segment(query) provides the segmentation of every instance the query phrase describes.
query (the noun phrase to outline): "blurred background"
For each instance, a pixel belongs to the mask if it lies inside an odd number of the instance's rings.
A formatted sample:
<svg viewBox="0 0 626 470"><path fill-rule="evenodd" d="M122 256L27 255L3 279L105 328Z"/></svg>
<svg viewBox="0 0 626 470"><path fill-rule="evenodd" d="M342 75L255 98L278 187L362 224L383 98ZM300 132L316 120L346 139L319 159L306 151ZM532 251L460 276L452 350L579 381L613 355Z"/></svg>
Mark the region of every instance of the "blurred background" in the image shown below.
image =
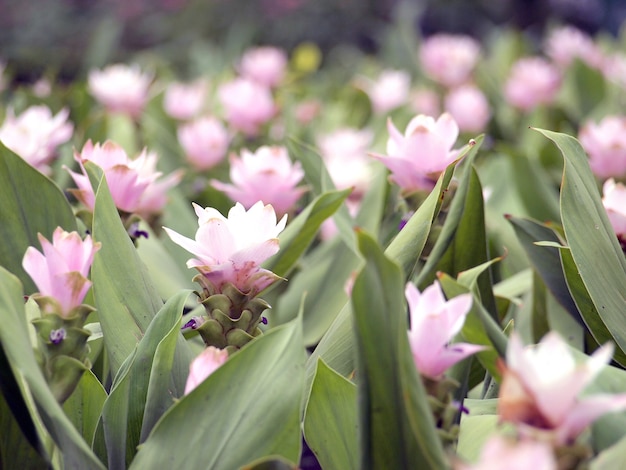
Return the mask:
<svg viewBox="0 0 626 470"><path fill-rule="evenodd" d="M0 0L0 60L8 63L11 76L18 81L34 81L46 71L62 81L84 77L90 68L116 62L127 62L140 54L152 54L178 68L181 76L192 74L187 68L194 57L209 56L217 50L220 57L234 57L250 44L274 44L290 50L304 41L314 42L325 53L337 46L349 44L366 53L376 53L383 43L388 25L408 20L418 36L442 31L464 33L484 39L495 26L506 25L517 27L530 37L538 37L551 22L570 23L591 34L602 30L616 36L626 15L626 2L617 0L312 0Z"/></svg>

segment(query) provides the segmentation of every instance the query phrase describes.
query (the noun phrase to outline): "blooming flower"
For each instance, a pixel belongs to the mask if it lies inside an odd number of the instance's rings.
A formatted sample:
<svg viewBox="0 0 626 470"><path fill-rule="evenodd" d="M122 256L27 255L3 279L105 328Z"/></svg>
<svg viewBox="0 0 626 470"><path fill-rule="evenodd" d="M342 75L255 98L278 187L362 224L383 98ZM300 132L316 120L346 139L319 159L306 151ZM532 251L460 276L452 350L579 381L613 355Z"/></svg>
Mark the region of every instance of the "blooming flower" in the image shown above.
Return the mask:
<svg viewBox="0 0 626 470"><path fill-rule="evenodd" d="M103 145L98 144L94 145L89 140L83 148L80 154L75 153L75 158L79 163L82 174L77 173L66 168L79 188L71 191L84 205L93 210L95 202L95 196L84 165L87 161L91 161L102 168L114 202L117 208L128 213L136 213L146 218L161 211L166 203L165 191L180 181L182 174L178 172L173 173L164 179L158 180L162 173L156 171L157 156L153 153L149 153L144 149L136 159L130 159L124 149L115 143L107 140Z"/></svg>
<svg viewBox="0 0 626 470"><path fill-rule="evenodd" d="M197 257L187 261L187 268L196 268L219 293L225 283L231 283L242 292L253 296L273 283L278 277L273 273L260 267L263 262L279 250L278 234L284 229L287 219L286 215L276 224L276 213L271 205L264 205L259 201L247 211L239 202L230 209L227 219L212 207L203 208L193 203L199 226L193 241L164 226L164 229L172 241Z"/></svg>
<svg viewBox="0 0 626 470"><path fill-rule="evenodd" d="M498 406L499 413L502 420L517 423L518 429L524 433L530 433L534 428L552 433L554 443L558 445L571 442L592 422L605 413L626 409L626 394L616 395L600 394L581 399L577 398L579 394L598 374L612 357L613 346L610 342L595 351L585 362L577 364L567 345L556 332L549 332L536 347L525 347L517 334L513 333L509 339L506 357L508 362L504 368Z"/></svg>
<svg viewBox="0 0 626 470"><path fill-rule="evenodd" d="M185 152L187 160L198 170L206 170L211 168L221 162L224 158L228 149L230 138L226 129L219 120L213 117L205 116L183 125L178 128L178 139Z"/></svg>
<svg viewBox="0 0 626 470"><path fill-rule="evenodd" d="M446 95L444 102L445 110L450 113L458 125L461 131L468 132L480 132L484 130L490 118L490 111L489 104L485 96L480 89L475 86L470 84L466 84L452 90Z"/></svg>
<svg viewBox="0 0 626 470"><path fill-rule="evenodd" d="M88 77L88 87L91 94L111 112L125 113L133 117L139 116L148 100L149 87L153 77L141 71L137 66L128 66L123 64L109 65L102 70L91 70Z"/></svg>
<svg viewBox="0 0 626 470"><path fill-rule="evenodd" d="M540 57L528 57L520 59L514 63L504 87L504 94L507 101L512 105L524 111L529 111L541 104L548 104L552 102L560 88L561 82L561 76L557 68L546 60Z"/></svg>
<svg viewBox="0 0 626 470"><path fill-rule="evenodd" d="M383 114L405 104L407 102L409 95L411 78L407 71L400 70L383 70L375 82L365 79L360 80L357 85L363 89L368 96L372 104L373 111L378 114Z"/></svg>
<svg viewBox="0 0 626 470"><path fill-rule="evenodd" d="M230 82L221 85L218 91L220 101L225 110L226 115L226 119L233 128L240 131L249 136L254 136L258 134L260 127L271 119L275 114L277 109L269 88L249 79L242 78L238 78Z"/></svg>
<svg viewBox="0 0 626 470"><path fill-rule="evenodd" d="M590 159L589 163L594 174L600 178L621 177L626 175L626 117L620 116L607 116L597 124L591 121L584 124L580 130L578 137L582 145L588 154Z"/></svg>
<svg viewBox="0 0 626 470"><path fill-rule="evenodd" d="M305 174L299 162L292 163L287 152L286 148L278 146L262 146L254 153L244 149L241 153L241 158L232 155L230 159L230 177L233 184L228 184L215 180L211 181L212 186L219 190L224 192L234 201L241 203L244 207L249 208L259 201L272 205L278 214L284 214L290 211L296 202L307 189L303 187L295 187Z"/></svg>
<svg viewBox="0 0 626 470"><path fill-rule="evenodd" d="M472 465L462 465L455 467L458 470L499 470L503 468L503 462L506 462L506 466L507 470L556 470L559 468L551 446L547 443L539 441L529 440L523 440L515 442L498 435L494 435L485 443L482 449L479 461Z"/></svg>
<svg viewBox="0 0 626 470"><path fill-rule="evenodd" d="M471 294L463 294L446 301L440 286L437 281L420 293L413 284L407 283L405 292L410 312L411 327L408 333L410 346L416 366L421 374L432 379L439 379L447 369L468 356L484 349L483 346L464 343L449 344L457 333L459 333L471 308L472 302Z"/></svg>
<svg viewBox="0 0 626 470"><path fill-rule="evenodd" d="M392 171L391 180L407 192L423 189L432 189L434 182L441 172L458 157L458 150L451 150L459 134L458 125L449 113L444 113L435 121L431 116L419 115L410 120L403 136L389 119L388 121L388 129L390 136L387 143L387 156L374 154L372 155L379 160Z"/></svg>
<svg viewBox="0 0 626 470"><path fill-rule="evenodd" d="M610 222L623 247L626 245L626 187L621 183L616 183L613 178L606 180L603 186L603 196L602 201L607 213Z"/></svg>
<svg viewBox="0 0 626 470"><path fill-rule="evenodd" d="M459 86L467 81L478 60L480 53L480 46L478 42L469 36L444 34L436 34L426 39L423 43L420 50L420 60L426 74L435 81L447 87Z"/></svg>
<svg viewBox="0 0 626 470"><path fill-rule="evenodd" d="M191 84L179 83L171 83L165 91L163 105L166 113L176 119L183 120L190 119L197 115L202 108L207 95L207 84L203 81L199 80Z"/></svg>
<svg viewBox="0 0 626 470"><path fill-rule="evenodd" d="M553 30L549 35L545 43L545 49L546 53L550 59L563 68L567 67L574 59L579 58L589 66L598 69L602 68L604 61L604 57L601 50L594 42L590 36L574 27L570 26L566 26Z"/></svg>
<svg viewBox="0 0 626 470"><path fill-rule="evenodd" d="M34 167L45 173L49 172L48 163L54 158L56 149L59 145L68 141L72 137L73 126L67 119L69 115L69 110L65 108L60 111L54 116L49 108L43 105L29 107L16 118L12 109L9 109L5 120L0 130L0 140L7 147Z"/></svg>
<svg viewBox="0 0 626 470"><path fill-rule="evenodd" d="M248 49L242 57L238 67L240 74L244 77L252 80L266 87L274 87L281 83L285 77L287 64L287 56L284 50L275 47L267 46Z"/></svg>
<svg viewBox="0 0 626 470"><path fill-rule="evenodd" d="M219 349L210 345L190 363L189 374L187 380L184 393L186 395L194 389L216 370L228 359L228 353L226 349Z"/></svg>
<svg viewBox="0 0 626 470"><path fill-rule="evenodd" d="M27 249L23 259L23 267L33 280L39 290L40 295L54 298L58 303L60 311L54 312L66 318L70 316L73 309L81 304L92 283L87 278L94 255L102 245L98 242L94 243L89 235L83 241L77 232L68 233L59 226L53 233L53 239L52 244L39 233L38 237L44 253L42 253L32 246Z"/></svg>

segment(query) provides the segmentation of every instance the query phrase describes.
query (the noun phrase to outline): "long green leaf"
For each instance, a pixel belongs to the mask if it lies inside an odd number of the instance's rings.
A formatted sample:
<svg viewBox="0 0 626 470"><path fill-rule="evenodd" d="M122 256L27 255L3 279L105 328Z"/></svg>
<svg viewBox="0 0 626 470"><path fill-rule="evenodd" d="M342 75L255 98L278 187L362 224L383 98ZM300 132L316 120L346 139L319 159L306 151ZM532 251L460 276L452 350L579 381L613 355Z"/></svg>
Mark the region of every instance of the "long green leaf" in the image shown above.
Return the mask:
<svg viewBox="0 0 626 470"><path fill-rule="evenodd" d="M96 376L89 370L84 373L80 380L76 389L70 397L63 405L64 410L70 419L81 434L86 442L91 444L94 438L95 433L107 395L102 385Z"/></svg>
<svg viewBox="0 0 626 470"><path fill-rule="evenodd" d="M228 359L223 365L196 388L170 408L156 425L147 439L140 448L130 469L160 468L211 469L231 470L266 456L281 456L292 462L297 461L300 451L300 437L299 413L302 390L304 355L300 325L298 321L276 328L251 342Z"/></svg>
<svg viewBox="0 0 626 470"><path fill-rule="evenodd" d="M386 258L377 243L363 232L357 232L359 247L367 263L355 281L352 296L358 351L358 366L359 421L361 433L360 451L361 455L360 468L409 468L438 469L445 468L445 456L435 427L425 391L410 350L407 333L408 325L403 292L404 278L398 265Z"/></svg>

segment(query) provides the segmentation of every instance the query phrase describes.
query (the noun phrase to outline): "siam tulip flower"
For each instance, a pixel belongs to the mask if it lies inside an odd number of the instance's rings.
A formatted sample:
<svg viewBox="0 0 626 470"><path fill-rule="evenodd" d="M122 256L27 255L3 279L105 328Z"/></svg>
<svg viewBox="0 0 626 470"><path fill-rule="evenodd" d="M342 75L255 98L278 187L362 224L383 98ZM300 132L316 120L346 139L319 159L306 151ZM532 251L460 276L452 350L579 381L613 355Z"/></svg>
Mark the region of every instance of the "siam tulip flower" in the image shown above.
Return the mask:
<svg viewBox="0 0 626 470"><path fill-rule="evenodd" d="M224 349L220 349L212 346L209 346L190 363L189 374L187 380L184 393L186 395L194 389L215 371L228 359L228 351Z"/></svg>
<svg viewBox="0 0 626 470"><path fill-rule="evenodd" d="M547 443L539 441L529 440L523 440L516 442L498 435L494 435L485 443L482 449L479 461L472 465L459 465L455 466L455 470L501 470L505 461L507 470L558 470L557 462L552 447Z"/></svg>
<svg viewBox="0 0 626 470"><path fill-rule="evenodd" d="M425 73L435 81L447 87L453 87L458 86L468 81L480 55L480 46L478 42L469 36L444 34L436 34L424 40L420 50L420 60Z"/></svg>
<svg viewBox="0 0 626 470"><path fill-rule="evenodd" d="M522 434L531 434L538 431L550 434L554 444L559 445L571 443L590 424L601 415L626 409L626 394L617 395L601 394L579 399L578 395L590 384L611 359L614 349L612 343L608 343L596 350L585 362L577 364L566 342L555 332L548 333L536 347L524 347L518 335L514 331L509 340L498 405L501 420L516 423Z"/></svg>
<svg viewBox="0 0 626 470"><path fill-rule="evenodd" d="M565 26L554 30L550 33L545 43L545 49L546 53L551 60L562 68L566 68L577 58L581 60L592 68L601 69L604 63L604 57L602 52L590 36L574 27L570 26Z"/></svg>
<svg viewBox="0 0 626 470"><path fill-rule="evenodd" d="M41 77L33 84L32 89L33 94L38 97L43 98L47 97L51 94L52 90L52 84L49 79L45 77Z"/></svg>
<svg viewBox="0 0 626 470"><path fill-rule="evenodd" d="M260 267L263 262L279 250L278 234L284 229L287 219L286 215L276 224L276 213L271 205L264 205L259 201L247 211L239 202L230 209L227 219L215 209L210 207L204 208L194 204L199 226L194 240L187 238L168 228L163 228L173 241L197 257L187 261L187 267L197 269L218 294L227 283L234 285L239 291L252 297L279 278L273 273Z"/></svg>
<svg viewBox="0 0 626 470"><path fill-rule="evenodd" d="M122 64L115 64L100 70L91 70L88 77L88 87L91 94L111 112L127 114L132 117L138 117L147 103L149 89L153 76L142 72L138 66L129 66Z"/></svg>
<svg viewBox="0 0 626 470"><path fill-rule="evenodd" d="M549 104L553 102L561 86L561 76L557 68L546 60L540 57L528 57L519 60L514 63L504 88L504 94L508 103L524 111L529 111L542 104Z"/></svg>
<svg viewBox="0 0 626 470"><path fill-rule="evenodd" d="M39 290L39 296L51 297L57 301L59 310L50 313L56 313L65 318L72 316L74 309L81 305L92 283L87 278L94 256L101 246L99 242L94 243L89 235L82 240L77 232L66 232L59 226L53 233L52 243L40 234L38 234L43 253L32 247L28 248L23 259L23 267L33 280Z"/></svg>
<svg viewBox="0 0 626 470"><path fill-rule="evenodd" d="M403 136L389 119L388 128L390 136L387 143L387 155L372 154L392 171L391 180L398 185L406 192L411 192L422 189L430 190L441 172L457 158L459 150L451 150L456 141L459 131L458 125L449 113L444 113L436 121L433 117L422 115L415 116L409 123Z"/></svg>
<svg viewBox="0 0 626 470"><path fill-rule="evenodd" d="M617 177L618 178L626 176L626 117L620 116L606 116L597 124L591 121L584 124L580 130L578 138L590 158L589 162L592 170L595 175L601 178Z"/></svg>
<svg viewBox="0 0 626 470"><path fill-rule="evenodd" d="M449 344L462 329L465 319L471 308L472 302L471 294L463 294L447 301L444 296L439 284L436 280L435 283L425 289L422 294L412 283L407 283L405 293L409 307L411 327L408 333L409 341L416 367L422 375L434 380L439 380L447 369L456 363L471 355L484 349L483 346L464 343Z"/></svg>
<svg viewBox="0 0 626 470"><path fill-rule="evenodd" d="M218 119L210 116L205 116L183 125L178 128L178 139L184 150L187 160L198 170L204 171L213 167L222 161L225 157L229 146L230 138L226 129Z"/></svg>
<svg viewBox="0 0 626 470"><path fill-rule="evenodd" d="M401 70L383 70L376 81L372 81L365 79L359 80L357 84L368 96L371 102L374 113L379 114L383 114L403 105L408 102L411 80L411 78L408 72Z"/></svg>
<svg viewBox="0 0 626 470"><path fill-rule="evenodd" d="M244 149L241 153L241 158L231 155L230 177L233 184L228 184L215 180L210 181L213 187L227 194L232 200L240 203L246 208L250 208L259 201L272 205L278 214L287 214L308 188L295 186L303 179L304 173L299 162L292 163L287 152L286 148L278 146L262 146L254 153Z"/></svg>
<svg viewBox="0 0 626 470"><path fill-rule="evenodd" d="M623 88L626 88L626 54L620 53L615 53L606 58L602 70L604 77L608 80Z"/></svg>
<svg viewBox="0 0 626 470"><path fill-rule="evenodd" d="M626 186L621 183L616 183L614 179L610 178L604 182L603 189L603 196L602 201L607 213L610 222L622 246L626 246Z"/></svg>
<svg viewBox="0 0 626 470"><path fill-rule="evenodd" d="M444 102L445 110L450 113L457 123L461 131L476 133L484 131L489 121L491 113L487 99L480 89L471 84L466 84L452 90L446 95Z"/></svg>
<svg viewBox="0 0 626 470"><path fill-rule="evenodd" d="M238 71L243 77L254 81L266 87L273 88L280 84L283 80L286 74L287 64L287 55L285 51L276 47L266 46L248 49L242 57L238 67Z"/></svg>
<svg viewBox="0 0 626 470"><path fill-rule="evenodd" d="M69 190L86 206L93 212L95 201L95 196L84 165L88 160L102 168L114 202L119 210L129 213L135 213L147 218L162 211L166 201L165 192L179 182L182 176L181 172L176 172L163 179L159 180L162 173L156 171L157 156L153 153L149 153L144 149L136 159L130 159L124 149L115 143L107 140L103 145L98 144L94 146L89 140L83 148L80 154L75 153L75 159L79 162L82 174L77 173L66 168L74 180L79 189Z"/></svg>
<svg viewBox="0 0 626 470"><path fill-rule="evenodd" d="M167 114L176 119L183 120L191 119L198 115L202 108L207 95L207 82L199 80L191 84L179 83L171 83L165 91L163 105Z"/></svg>
<svg viewBox="0 0 626 470"><path fill-rule="evenodd" d="M68 141L72 137L73 127L72 123L68 122L69 111L66 107L53 116L49 108L43 105L28 107L20 116L15 116L13 110L9 109L5 120L0 130L0 140L3 144L30 164L44 173L48 173L50 169L48 164L55 156L56 147Z"/></svg>
<svg viewBox="0 0 626 470"><path fill-rule="evenodd" d="M422 114L430 116L437 116L441 114L440 99L438 94L433 90L425 88L421 88L413 92L413 93L409 100L409 105L412 111L418 114Z"/></svg>
<svg viewBox="0 0 626 470"><path fill-rule="evenodd" d="M249 79L242 78L238 78L220 86L218 92L220 101L225 111L226 119L231 127L242 132L248 136L256 136L259 132L261 126L266 123L276 114L277 108L274 102L270 89L267 87Z"/></svg>
<svg viewBox="0 0 626 470"><path fill-rule="evenodd" d="M321 102L312 98L311 100L304 101L298 104L295 110L295 117L298 123L302 125L306 125L315 119L320 113L322 106Z"/></svg>

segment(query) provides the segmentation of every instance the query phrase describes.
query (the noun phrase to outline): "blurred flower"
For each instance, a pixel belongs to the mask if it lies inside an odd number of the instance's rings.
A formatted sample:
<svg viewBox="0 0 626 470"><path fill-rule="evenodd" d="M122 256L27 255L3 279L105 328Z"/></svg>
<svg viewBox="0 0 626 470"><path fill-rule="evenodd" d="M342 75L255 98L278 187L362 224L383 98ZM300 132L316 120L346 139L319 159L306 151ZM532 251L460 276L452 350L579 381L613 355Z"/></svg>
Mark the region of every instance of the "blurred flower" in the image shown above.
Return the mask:
<svg viewBox="0 0 626 470"><path fill-rule="evenodd" d="M436 34L424 40L420 50L420 60L426 74L435 81L447 87L452 87L460 85L467 81L478 60L480 53L480 44L471 37L462 35Z"/></svg>
<svg viewBox="0 0 626 470"><path fill-rule="evenodd" d="M48 164L55 156L56 148L61 144L66 142L72 137L73 129L72 123L68 122L69 111L66 107L53 116L49 108L43 105L29 107L16 118L12 109L8 110L6 118L0 130L0 140L7 147L34 167L45 173L49 172Z"/></svg>
<svg viewBox="0 0 626 470"><path fill-rule="evenodd" d="M626 54L620 53L615 53L605 59L605 62L602 71L605 78L622 87L622 88L626 88Z"/></svg>
<svg viewBox="0 0 626 470"><path fill-rule="evenodd" d="M570 26L565 26L553 30L549 35L545 43L545 51L549 58L555 63L564 68L570 65L574 59L580 59L589 66L598 69L602 68L604 61L604 57L602 52L590 36L574 27Z"/></svg>
<svg viewBox="0 0 626 470"><path fill-rule="evenodd" d="M205 116L180 126L178 129L178 139L185 152L187 160L198 170L206 170L212 168L223 160L227 152L229 144L230 138L226 129L218 119L209 116Z"/></svg>
<svg viewBox="0 0 626 470"><path fill-rule="evenodd" d="M603 196L602 201L607 213L610 222L616 234L622 245L626 245L626 186L621 183L616 183L612 177L604 182L603 189Z"/></svg>
<svg viewBox="0 0 626 470"><path fill-rule="evenodd" d="M406 193L421 189L430 190L434 186L434 182L442 171L458 157L458 150L451 150L456 141L459 131L458 126L450 114L444 113L435 121L433 117L422 115L415 116L409 123L403 136L389 119L388 121L388 129L390 136L387 143L387 155L372 154L373 156L382 162L392 172L391 180L402 188Z"/></svg>
<svg viewBox="0 0 626 470"><path fill-rule="evenodd" d="M444 105L445 110L450 113L457 123L461 131L475 133L484 131L489 121L491 113L487 99L480 89L471 84L466 84L449 91L445 98Z"/></svg>
<svg viewBox="0 0 626 470"><path fill-rule="evenodd" d="M321 102L315 99L304 101L298 104L295 111L295 117L299 124L303 125L307 124L317 117L320 113L322 106Z"/></svg>
<svg viewBox="0 0 626 470"><path fill-rule="evenodd" d="M517 334L513 332L508 342L506 358L498 403L498 411L502 420L516 423L522 434L532 434L533 430L548 433L552 436L553 443L559 445L573 442L580 433L597 418L606 413L626 409L626 394L617 395L601 394L580 399L576 398L586 386L590 384L611 359L614 347L610 342L597 349L585 362L577 364L566 342L555 332L548 333L536 347L525 347Z"/></svg>
<svg viewBox="0 0 626 470"><path fill-rule="evenodd" d="M409 100L410 109L417 114L423 114L434 117L441 113L440 100L439 95L433 90L425 88L421 88L413 92Z"/></svg>
<svg viewBox="0 0 626 470"><path fill-rule="evenodd" d="M261 126L267 122L275 115L277 108L274 102L270 89L251 80L243 78L238 78L230 82L221 85L218 90L219 98L225 110L226 119L233 128L240 131L249 136L253 136L257 135Z"/></svg>
<svg viewBox="0 0 626 470"><path fill-rule="evenodd" d="M239 72L243 77L254 81L266 87L275 87L281 83L285 77L287 65L287 55L284 50L275 47L267 46L248 49L242 57L238 68Z"/></svg>
<svg viewBox="0 0 626 470"><path fill-rule="evenodd" d="M371 102L374 113L383 114L388 112L407 103L410 89L411 78L408 72L401 70L383 70L375 81L364 78L358 80L356 84L367 94Z"/></svg>
<svg viewBox="0 0 626 470"><path fill-rule="evenodd" d="M94 243L88 234L83 242L77 232L66 232L60 226L54 231L52 244L40 234L37 235L43 251L42 253L32 246L27 249L23 259L23 267L33 280L39 290L39 295L54 298L58 303L60 310L51 313L56 313L65 318L71 317L73 308L80 306L92 283L87 278L95 254L102 245L98 242Z"/></svg>
<svg viewBox="0 0 626 470"><path fill-rule="evenodd" d="M518 60L514 63L504 87L504 94L507 101L512 105L524 111L529 111L541 104L549 104L553 102L561 84L561 76L557 68L546 60L540 57L529 57Z"/></svg>
<svg viewBox="0 0 626 470"><path fill-rule="evenodd" d="M620 178L626 175L626 117L620 116L606 116L597 124L591 121L584 124L580 130L578 137L582 146L588 154L590 159L589 163L594 174L601 178L616 177Z"/></svg>
<svg viewBox="0 0 626 470"><path fill-rule="evenodd" d="M82 174L77 173L66 168L74 180L79 189L69 190L86 206L93 211L95 202L95 196L84 165L88 160L102 168L114 202L117 208L128 213L135 213L147 218L162 211L167 201L165 194L168 189L176 185L183 175L179 172L174 172L164 179L158 180L162 173L156 171L157 154L149 153L144 149L136 159L130 159L124 149L114 142L108 141L102 145L98 144L94 145L89 140L83 148L80 154L75 153L75 160L79 163Z"/></svg>
<svg viewBox="0 0 626 470"><path fill-rule="evenodd" d="M32 90L34 95L40 98L44 98L50 95L52 89L52 85L49 79L45 77L42 77L36 81L33 85Z"/></svg>
<svg viewBox="0 0 626 470"><path fill-rule="evenodd" d="M472 302L472 294L463 294L446 301L439 283L436 281L421 293L412 283L407 283L405 293L410 312L410 320L409 341L414 360L417 368L422 375L435 380L439 379L448 368L467 357L484 349L483 346L464 343L449 344L462 329L465 319L471 308Z"/></svg>
<svg viewBox="0 0 626 470"><path fill-rule="evenodd" d="M184 394L187 395L223 364L228 358L228 353L226 349L219 349L210 345L209 347L204 349L202 353L195 358L190 364L189 373L186 384Z"/></svg>
<svg viewBox="0 0 626 470"><path fill-rule="evenodd" d="M262 146L254 153L244 149L241 153L241 158L231 154L230 163L230 178L233 184L228 184L215 180L210 181L213 187L227 194L231 200L241 203L245 208L250 208L259 201L272 205L278 214L286 214L291 210L296 202L307 189L303 187L296 187L303 177L304 173L299 162L292 163L287 152L286 148L278 146Z"/></svg>
<svg viewBox="0 0 626 470"><path fill-rule="evenodd" d="M90 70L88 78L88 87L91 94L111 112L125 113L135 118L139 116L148 100L149 87L153 79L152 75L141 72L138 66L128 66L124 64L117 64L108 66L101 70Z"/></svg>
<svg viewBox="0 0 626 470"><path fill-rule="evenodd" d="M165 91L163 105L167 114L176 119L185 120L195 117L201 110L207 95L207 82L200 80L189 84L175 82L170 84Z"/></svg>
<svg viewBox="0 0 626 470"><path fill-rule="evenodd" d="M271 205L264 205L260 200L247 211L239 202L230 210L226 219L216 209L208 207L204 209L193 203L198 220L199 228L195 235L195 240L189 239L166 227L163 228L175 244L179 245L197 257L187 261L187 267L197 269L219 294L226 283L231 283L240 291L253 297L279 278L274 273L260 267L265 260L279 251L278 234L284 229L287 219L286 214L277 224L275 211Z"/></svg>
<svg viewBox="0 0 626 470"><path fill-rule="evenodd" d="M507 470L557 470L559 469L552 447L547 443L539 441L529 440L522 440L518 442L510 440L498 435L494 435L485 443L482 449L479 461L472 465L461 465L455 466L455 470L501 470L505 461Z"/></svg>

